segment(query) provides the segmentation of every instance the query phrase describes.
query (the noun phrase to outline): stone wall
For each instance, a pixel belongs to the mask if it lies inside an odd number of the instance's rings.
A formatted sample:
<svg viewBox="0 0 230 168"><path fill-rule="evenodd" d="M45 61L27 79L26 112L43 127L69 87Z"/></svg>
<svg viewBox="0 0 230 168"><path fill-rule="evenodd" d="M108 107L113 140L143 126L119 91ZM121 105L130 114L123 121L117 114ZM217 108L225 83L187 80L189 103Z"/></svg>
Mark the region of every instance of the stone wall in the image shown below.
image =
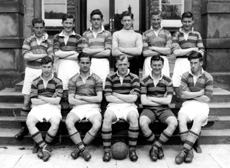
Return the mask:
<svg viewBox="0 0 230 168"><path fill-rule="evenodd" d="M14 84L15 82L20 81L23 69L23 60L21 54L21 47L23 40L23 22L24 8L23 1L21 0L6 0L8 1L3 0L2 2L1 0L0 11L0 18L1 22L0 31L0 82L0 89L4 87L6 85L10 86Z"/></svg>

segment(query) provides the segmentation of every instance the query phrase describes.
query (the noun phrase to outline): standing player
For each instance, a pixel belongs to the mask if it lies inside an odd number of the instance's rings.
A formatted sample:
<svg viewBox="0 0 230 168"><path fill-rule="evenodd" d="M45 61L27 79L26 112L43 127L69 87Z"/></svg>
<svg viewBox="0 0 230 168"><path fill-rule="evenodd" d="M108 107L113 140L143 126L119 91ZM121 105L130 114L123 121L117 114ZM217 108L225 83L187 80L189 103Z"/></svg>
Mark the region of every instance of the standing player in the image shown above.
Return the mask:
<svg viewBox="0 0 230 168"><path fill-rule="evenodd" d="M91 156L87 149L86 150L85 145L87 145L94 139L101 126L102 118L100 111L100 104L102 100L102 81L100 77L90 71L91 61L91 55L84 53L80 53L78 57L80 72L72 77L69 82L69 103L74 106L73 108L67 116L66 120L66 124L71 140L75 143L76 147L71 154L72 158L76 159L81 155L84 159L86 161L90 160ZM83 140L81 140L80 134L75 127L75 123L80 121L86 118L92 125L91 129L87 132Z"/></svg>
<svg viewBox="0 0 230 168"><path fill-rule="evenodd" d="M135 32L133 28L133 23L134 21L133 16L134 18L133 14L128 11L124 11L122 14L122 18L121 22L123 26L123 29L114 33L113 35L112 44L112 56L117 57L122 55L126 55L128 57L130 64L130 72L134 73L137 75L139 75L139 63L137 59L137 56L140 56L142 52L143 45L142 41L142 37L141 34Z"/></svg>
<svg viewBox="0 0 230 168"><path fill-rule="evenodd" d="M139 158L136 153L136 148L137 140L139 133L139 129L138 120L139 114L137 110L135 103L140 93L140 85L138 76L130 72L129 68L129 62L127 56L116 56L116 62L117 72L108 75L106 79L105 90L105 98L109 103L105 112L104 117L102 129L102 137L103 141L104 151L103 161L108 162L111 158L110 147L111 149L112 128L112 124L116 123L119 119L123 119L129 123L129 128L128 132L129 140L129 156L131 161L135 161Z"/></svg>
<svg viewBox="0 0 230 168"><path fill-rule="evenodd" d="M63 93L63 100L61 101L67 102L68 100L67 95L68 97L68 91L67 93L68 87L68 83L69 79L77 73L79 72L79 68L78 64L77 59L79 52L81 52L83 47L85 46L85 40L80 35L75 33L73 29L75 22L75 20L73 16L69 14L64 14L62 18L63 30L62 32L54 36L53 43L53 47L55 56L58 58L57 67L57 76L62 80L64 92Z"/></svg>
<svg viewBox="0 0 230 168"><path fill-rule="evenodd" d="M87 43L86 47L83 50L83 52L87 53L91 55L92 55L92 61L91 70L96 74L102 79L103 83L105 83L106 76L109 74L110 70L109 60L111 52L111 47L112 43L111 34L109 31L105 30L102 24L103 22L103 15L99 9L96 9L91 12L90 17L90 21L92 25L88 31L84 32L83 37L86 39Z"/></svg>
<svg viewBox="0 0 230 168"><path fill-rule="evenodd" d="M164 157L162 146L173 134L177 126L177 120L176 118L168 106L171 102L173 94L173 87L172 82L170 78L163 75L162 70L164 63L164 59L160 56L154 56L150 58L152 73L146 77L141 81L141 102L143 106L143 110L139 120L140 124L140 128L141 128L144 135L148 141L153 142L153 144L149 152L149 157L150 155L151 160L155 161ZM155 122L156 119L163 123L167 125L167 127L160 135L159 139L155 142L155 135L149 127L150 124Z"/></svg>
<svg viewBox="0 0 230 168"><path fill-rule="evenodd" d="M176 57L176 58L173 75L172 77L174 89L176 93L177 98L179 99L180 97L179 88L181 81L182 74L188 71L189 71L190 67L188 59L189 54L193 51L197 51L201 53L202 57L204 54L204 47L200 33L194 30L193 26L194 22L194 17L192 13L190 12L185 12L182 14L181 23L182 21L182 26L173 36L173 42L172 47L173 53Z"/></svg>
<svg viewBox="0 0 230 168"><path fill-rule="evenodd" d="M207 72L202 69L203 61L203 55L199 52L193 52L189 54L189 58L191 69L187 72L183 74L180 87L182 99L186 99L182 106L178 114L180 134L181 139L184 143L182 151L176 156L175 160L177 164L181 164L183 162L190 163L193 159L193 153L192 148L194 144L198 138L200 134L202 126L206 125L208 118L209 111L209 107L207 103L210 101L213 96L213 77ZM193 122L192 126L189 131L186 124L192 122Z"/></svg>
<svg viewBox="0 0 230 168"><path fill-rule="evenodd" d="M43 161L48 161L51 155L51 149L48 145L54 138L58 130L61 119L62 119L60 107L59 103L61 99L63 90L62 81L54 76L52 72L53 68L53 59L47 56L42 58L41 63L42 74L33 81L31 88L31 94L30 94L32 105L32 109L28 115L26 123L28 127L30 133L35 142L39 145L40 148L38 154L37 154L39 158L43 159ZM41 133L37 128L36 125L39 122L49 122L51 125L46 135L45 140L43 140Z"/></svg>
<svg viewBox="0 0 230 168"><path fill-rule="evenodd" d="M32 28L34 35L31 36L25 39L22 48L22 54L24 58L26 61L26 65L24 82L23 86L22 93L24 96L24 101L23 106L21 111L21 115L27 115L30 110L30 93L32 81L36 78L41 75L41 70L40 63L42 58L46 56L52 57L53 55L53 50L51 42L48 38L48 34L45 31L45 23L42 19L38 18L32 20ZM15 136L15 138L19 140L23 138L25 136L24 135L28 134L28 130L25 123L23 121L21 129Z"/></svg>
<svg viewBox="0 0 230 168"><path fill-rule="evenodd" d="M152 56L159 55L164 59L164 65L162 71L164 75L169 77L170 76L169 63L167 56L171 54L172 39L169 31L162 29L161 25L162 17L162 12L158 9L153 9L152 13L151 14L151 28L145 32L143 34L143 56L146 57L144 62L143 69L143 74L142 76L143 78L147 76L152 73L151 65L150 61Z"/></svg>

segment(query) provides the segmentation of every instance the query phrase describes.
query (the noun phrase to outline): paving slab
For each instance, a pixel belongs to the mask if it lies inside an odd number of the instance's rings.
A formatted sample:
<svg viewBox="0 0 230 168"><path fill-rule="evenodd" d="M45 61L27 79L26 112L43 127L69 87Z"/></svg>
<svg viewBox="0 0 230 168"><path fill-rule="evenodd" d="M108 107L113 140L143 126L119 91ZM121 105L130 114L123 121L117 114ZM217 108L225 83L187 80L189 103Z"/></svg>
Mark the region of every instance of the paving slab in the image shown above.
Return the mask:
<svg viewBox="0 0 230 168"><path fill-rule="evenodd" d="M102 161L102 157L103 153L102 146L89 146L88 148L92 156L91 160L88 162L86 162L81 158L74 160L69 155L73 148L69 146L63 146L55 147L52 153L52 156L48 162L44 162L31 152L32 147L28 146L0 146L0 167L3 168L61 168L71 168L75 167L80 168L154 168L194 168L230 168L230 145L202 145L202 153L198 154L194 152L194 158L193 162L189 164L183 163L180 165L175 165L175 157L181 149L181 146L175 145L170 146L165 144L164 149L165 157L161 160L156 161L158 162L153 162L149 159L148 152L151 145L144 145L142 146L138 146L137 151L139 158L137 162L131 162L128 157L125 159L120 161L112 159L110 162L106 163Z"/></svg>

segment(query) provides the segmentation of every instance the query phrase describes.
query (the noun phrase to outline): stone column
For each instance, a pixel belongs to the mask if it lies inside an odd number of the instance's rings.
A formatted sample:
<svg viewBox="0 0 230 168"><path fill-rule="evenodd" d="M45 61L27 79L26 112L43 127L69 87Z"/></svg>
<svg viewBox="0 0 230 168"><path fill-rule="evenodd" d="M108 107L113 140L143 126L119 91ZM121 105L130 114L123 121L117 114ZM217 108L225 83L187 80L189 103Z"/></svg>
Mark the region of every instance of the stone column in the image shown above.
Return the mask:
<svg viewBox="0 0 230 168"><path fill-rule="evenodd" d="M219 86L226 89L230 89L230 33L230 0L206 0L202 2L202 14L201 12L204 43L206 50L206 70L212 74L214 78L215 83Z"/></svg>
<svg viewBox="0 0 230 168"><path fill-rule="evenodd" d="M5 86L11 86L17 82L21 80L21 73L24 68L24 62L21 53L21 48L23 41L23 23L24 9L23 0L1 0L0 11L0 19L1 23L0 30L0 89L1 89Z"/></svg>

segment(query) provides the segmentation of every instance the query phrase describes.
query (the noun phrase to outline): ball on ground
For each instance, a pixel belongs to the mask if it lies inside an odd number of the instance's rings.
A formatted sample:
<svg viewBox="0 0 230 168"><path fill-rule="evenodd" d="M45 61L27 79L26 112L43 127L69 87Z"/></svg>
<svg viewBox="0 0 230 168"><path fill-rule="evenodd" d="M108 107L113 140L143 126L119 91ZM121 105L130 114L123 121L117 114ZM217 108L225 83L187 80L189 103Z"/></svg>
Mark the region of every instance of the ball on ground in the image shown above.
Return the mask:
<svg viewBox="0 0 230 168"><path fill-rule="evenodd" d="M126 158L128 154L128 146L123 142L116 142L116 143L112 145L111 150L112 157L117 160L121 160Z"/></svg>

